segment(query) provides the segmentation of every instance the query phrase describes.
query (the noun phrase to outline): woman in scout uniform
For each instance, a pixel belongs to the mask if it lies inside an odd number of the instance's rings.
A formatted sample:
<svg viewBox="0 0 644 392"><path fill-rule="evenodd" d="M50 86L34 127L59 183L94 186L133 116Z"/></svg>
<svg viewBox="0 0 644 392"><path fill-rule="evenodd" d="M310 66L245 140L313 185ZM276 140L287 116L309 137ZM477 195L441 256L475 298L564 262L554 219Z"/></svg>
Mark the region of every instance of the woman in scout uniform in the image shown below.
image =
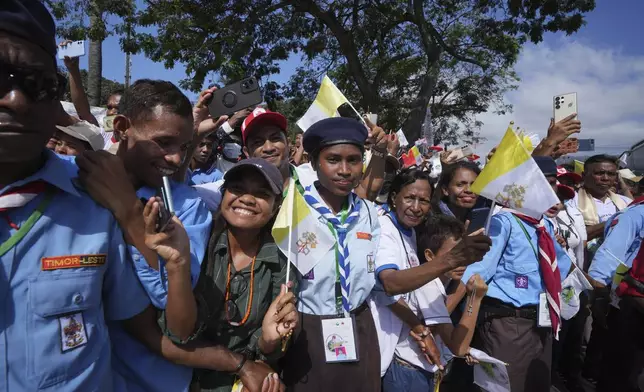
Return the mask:
<svg viewBox="0 0 644 392"><path fill-rule="evenodd" d="M238 378L252 390L262 385L246 373L247 367L255 372L258 365L255 361L260 360L272 365L285 351L287 341L298 322L294 294L286 291L286 260L273 241L269 231L274 217L281 201L282 185L281 175L276 167L261 159L248 159L237 164L226 173L220 214L215 221L207 252L207 257L202 264L201 277L195 289L198 312L184 312L192 315L181 322L168 318L164 320L164 330L177 344L184 344L196 339L227 347L231 352L243 355L234 373L197 370L195 376L201 391L229 392ZM280 384L276 373L271 372L264 382L270 384L270 391L280 391ZM182 280L169 277L169 287L176 283L177 291L184 284L190 285L189 274L184 272ZM150 248L156 249L163 258L170 257L166 248L150 242ZM178 245L170 252L178 252L184 246ZM155 235L150 234L146 242L154 241ZM187 295L184 301L195 301ZM148 214L154 217L158 209ZM166 312L170 311L170 300Z"/></svg>
<svg viewBox="0 0 644 392"><path fill-rule="evenodd" d="M362 178L362 159L367 133L367 126L355 120L346 118L333 118L320 121L309 128L303 136L304 149L311 156L311 163L319 179L305 188L304 197L310 213L316 218L312 230L320 238L328 233L335 238L324 257L307 270L298 264L297 255L294 261L300 277L300 290L298 298L298 310L302 315L296 337L282 363L284 382L292 391L326 391L330 390L374 392L380 390L380 354L377 335L371 312L365 301L376 285L375 270L375 259L380 233L376 208L373 204L357 197L353 191Z"/></svg>

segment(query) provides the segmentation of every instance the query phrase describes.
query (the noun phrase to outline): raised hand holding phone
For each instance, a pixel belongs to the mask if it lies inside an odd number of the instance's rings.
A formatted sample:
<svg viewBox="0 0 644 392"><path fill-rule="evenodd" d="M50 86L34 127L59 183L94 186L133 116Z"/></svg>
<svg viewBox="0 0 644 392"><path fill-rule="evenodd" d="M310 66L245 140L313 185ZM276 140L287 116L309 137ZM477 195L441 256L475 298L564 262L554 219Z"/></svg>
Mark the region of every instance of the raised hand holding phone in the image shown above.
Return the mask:
<svg viewBox="0 0 644 392"><path fill-rule="evenodd" d="M74 58L86 55L85 54L85 41L70 41L68 40L59 45L58 54L58 59L63 60L67 57L68 58Z"/></svg>
<svg viewBox="0 0 644 392"><path fill-rule="evenodd" d="M181 264L190 266L190 241L186 231L177 216L171 215L169 220L166 224L163 231L158 231L159 212L162 207L163 201L158 197L153 197L147 201L143 211L145 226L145 243L147 247L153 250L162 258L166 261L166 265L176 265Z"/></svg>

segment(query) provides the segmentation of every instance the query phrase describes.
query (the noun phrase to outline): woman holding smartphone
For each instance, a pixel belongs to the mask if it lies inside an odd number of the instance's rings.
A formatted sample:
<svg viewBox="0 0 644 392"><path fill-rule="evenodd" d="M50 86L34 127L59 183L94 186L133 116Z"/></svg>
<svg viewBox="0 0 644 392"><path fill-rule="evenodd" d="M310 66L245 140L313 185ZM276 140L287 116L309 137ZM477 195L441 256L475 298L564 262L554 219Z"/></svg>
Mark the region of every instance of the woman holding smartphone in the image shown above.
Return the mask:
<svg viewBox="0 0 644 392"><path fill-rule="evenodd" d="M263 159L248 159L237 164L225 174L221 208L215 219L206 257L202 264L201 274L193 296L190 287L189 264L183 271L180 264L174 271L168 273L168 304L161 321L165 333L178 345L197 340L225 346L232 352L243 356L233 374L208 370L196 370L194 379L201 391L229 392L239 377L245 383L244 370L247 362L262 361L271 367L284 352L291 333L298 323L293 290L287 292L286 261L271 237L270 230L281 200L283 182L278 169ZM160 239L165 233L155 234L148 231L146 243L166 260L180 254L189 253L189 244L186 237L183 242L174 247L163 245ZM275 371L264 380L270 392L284 390ZM159 206L153 202L146 205L146 221L155 222ZM175 226L170 230L182 230ZM293 276L287 280L293 282Z"/></svg>

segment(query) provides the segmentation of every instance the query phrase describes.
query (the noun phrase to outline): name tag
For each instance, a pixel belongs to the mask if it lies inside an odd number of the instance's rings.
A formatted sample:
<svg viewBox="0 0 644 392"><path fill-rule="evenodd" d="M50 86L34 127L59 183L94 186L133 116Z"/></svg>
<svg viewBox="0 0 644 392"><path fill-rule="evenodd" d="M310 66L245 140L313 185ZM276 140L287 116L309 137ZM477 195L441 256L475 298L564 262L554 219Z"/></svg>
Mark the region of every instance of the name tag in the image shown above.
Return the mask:
<svg viewBox="0 0 644 392"><path fill-rule="evenodd" d="M547 300L546 293L541 293L539 296L538 320L538 327L546 327L551 328L552 326L549 310L549 308Z"/></svg>
<svg viewBox="0 0 644 392"><path fill-rule="evenodd" d="M72 255L55 257L43 258L41 260L41 270L46 271L51 270L75 268L90 267L98 267L104 265L106 262L106 254L96 254L92 255Z"/></svg>
<svg viewBox="0 0 644 392"><path fill-rule="evenodd" d="M372 239L372 235L369 233L361 232L357 232L357 238L363 240L370 240Z"/></svg>
<svg viewBox="0 0 644 392"><path fill-rule="evenodd" d="M327 363L350 362L356 362L359 360L358 355L357 344L354 332L354 323L352 317L343 317L341 318L322 319L322 329L325 357Z"/></svg>

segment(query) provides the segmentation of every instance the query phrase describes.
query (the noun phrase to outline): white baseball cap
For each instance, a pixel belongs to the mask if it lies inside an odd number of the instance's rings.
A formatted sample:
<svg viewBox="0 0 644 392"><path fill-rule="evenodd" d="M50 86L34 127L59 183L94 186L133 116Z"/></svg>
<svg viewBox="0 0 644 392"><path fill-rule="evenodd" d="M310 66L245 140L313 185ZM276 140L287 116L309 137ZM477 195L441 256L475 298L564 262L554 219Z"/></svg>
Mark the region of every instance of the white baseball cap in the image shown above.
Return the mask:
<svg viewBox="0 0 644 392"><path fill-rule="evenodd" d="M642 176L638 176L629 169L621 169L623 170L619 170L619 173L623 179L629 180L633 182L638 182L644 177Z"/></svg>
<svg viewBox="0 0 644 392"><path fill-rule="evenodd" d="M102 150L104 147L104 139L101 133L100 128L86 121L81 121L69 126L55 126L61 131L75 138L88 143L94 151Z"/></svg>

